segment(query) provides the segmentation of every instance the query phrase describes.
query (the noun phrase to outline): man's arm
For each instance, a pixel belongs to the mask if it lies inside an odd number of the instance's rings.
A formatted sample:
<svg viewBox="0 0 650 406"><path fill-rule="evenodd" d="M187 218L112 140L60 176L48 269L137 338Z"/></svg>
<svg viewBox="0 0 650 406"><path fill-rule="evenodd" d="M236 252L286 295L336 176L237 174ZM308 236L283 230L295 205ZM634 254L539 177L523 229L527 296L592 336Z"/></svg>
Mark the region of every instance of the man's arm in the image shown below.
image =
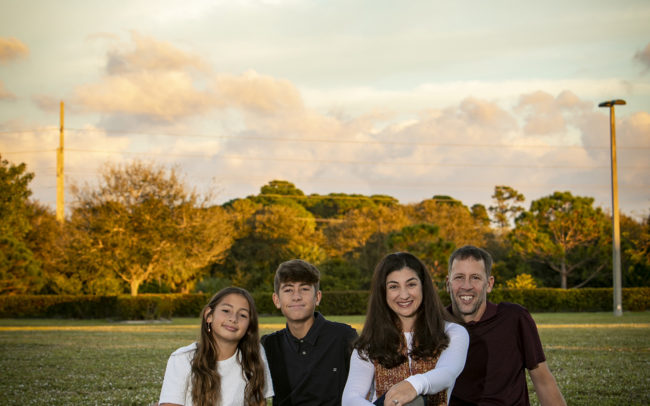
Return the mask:
<svg viewBox="0 0 650 406"><path fill-rule="evenodd" d="M566 406L566 403L560 391L556 381L545 361L538 364L534 369L530 369L529 373L540 403L543 406L554 406L559 405Z"/></svg>

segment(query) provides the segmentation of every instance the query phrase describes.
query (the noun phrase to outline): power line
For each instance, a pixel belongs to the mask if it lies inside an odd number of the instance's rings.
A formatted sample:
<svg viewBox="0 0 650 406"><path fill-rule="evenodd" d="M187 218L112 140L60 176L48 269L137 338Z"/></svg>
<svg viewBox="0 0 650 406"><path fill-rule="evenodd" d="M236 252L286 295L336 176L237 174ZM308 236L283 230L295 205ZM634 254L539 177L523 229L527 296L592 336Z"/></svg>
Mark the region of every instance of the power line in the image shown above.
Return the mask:
<svg viewBox="0 0 650 406"><path fill-rule="evenodd" d="M569 168L578 169L609 169L609 165L537 165L533 166L529 164L497 164L491 163L487 164L467 163L420 162L401 162L379 161L349 160L318 159L310 158L298 158L282 157L278 158L270 157L255 157L239 155L225 154L216 154L212 155L200 154L175 154L128 151L93 150L83 149L67 149L68 152L76 152L106 154L130 154L152 156L165 156L195 158L221 158L239 160L259 161L288 162L293 163L297 162L310 163L337 164L364 165L416 166L453 167L474 167L478 168L483 167L520 168L538 169L542 168L551 169L565 169ZM627 166L634 168L646 168L637 166Z"/></svg>
<svg viewBox="0 0 650 406"><path fill-rule="evenodd" d="M552 145L538 144L471 144L436 142L383 141L375 140L351 140L324 138L271 137L254 136L246 135L224 135L190 134L162 133L137 132L122 130L76 129L73 128L65 130L79 132L98 132L106 134L124 134L154 136L177 137L205 138L210 139L228 139L272 142L276 141L287 142L320 143L364 145L389 145L393 146L434 147L488 148L543 149L568 148L575 149L609 149L609 146ZM619 147L619 149L650 149L648 146L628 146L626 147Z"/></svg>
<svg viewBox="0 0 650 406"><path fill-rule="evenodd" d="M6 155L13 154L26 154L43 153L47 153L56 152L56 149L49 149L47 150L37 150L17 151L3 151L2 154L8 154Z"/></svg>

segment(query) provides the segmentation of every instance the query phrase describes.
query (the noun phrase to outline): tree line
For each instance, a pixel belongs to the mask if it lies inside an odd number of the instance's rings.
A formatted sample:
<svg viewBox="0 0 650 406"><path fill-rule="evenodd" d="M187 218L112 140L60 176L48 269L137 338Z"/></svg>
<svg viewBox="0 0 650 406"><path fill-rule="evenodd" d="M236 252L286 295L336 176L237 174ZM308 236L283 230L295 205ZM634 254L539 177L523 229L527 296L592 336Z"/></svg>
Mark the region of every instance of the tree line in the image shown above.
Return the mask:
<svg viewBox="0 0 650 406"><path fill-rule="evenodd" d="M239 285L251 291L272 291L274 271L279 263L291 258L303 258L321 268L323 290L368 289L374 265L389 251L411 251L429 265L434 281L443 286L446 274L446 259L455 248L468 244L484 247L494 255L496 284L506 287L555 287L568 288L612 286L611 216L594 206L594 198L558 191L531 202L529 209L522 207L525 197L510 186L496 185L489 208L479 204L469 207L449 196L435 195L418 203L402 204L392 196L333 193L306 195L288 180L274 180L261 187L259 194L215 205L210 193L198 193L188 185L177 169L139 161L104 167L96 183L73 188L68 218L59 225L52 210L32 199L29 184L34 178L24 163L14 164L0 157L0 294L132 294L148 292L213 292L226 285ZM621 218L623 286L650 286L650 215L641 221L622 214Z"/></svg>

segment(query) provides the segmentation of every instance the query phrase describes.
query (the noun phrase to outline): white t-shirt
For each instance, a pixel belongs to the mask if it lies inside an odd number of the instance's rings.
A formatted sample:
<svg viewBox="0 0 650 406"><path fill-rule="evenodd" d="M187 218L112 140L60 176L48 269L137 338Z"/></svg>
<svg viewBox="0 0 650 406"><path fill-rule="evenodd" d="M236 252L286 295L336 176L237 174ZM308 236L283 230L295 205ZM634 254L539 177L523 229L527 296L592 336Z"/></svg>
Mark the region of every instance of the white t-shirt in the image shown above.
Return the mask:
<svg viewBox="0 0 650 406"><path fill-rule="evenodd" d="M447 388L447 401L448 403L456 379L464 368L469 342L469 336L465 328L455 323L445 322L445 331L448 335L450 340L448 347L442 352L435 368L425 373L413 375L406 379L415 389L418 395L435 394ZM365 398L368 393L372 394L371 401L376 400L376 392L374 386L374 378L375 368L373 363L368 360L362 360L355 348L351 356L350 369L342 398L343 406L373 405ZM412 333L406 332L405 336L409 351L412 347Z"/></svg>
<svg viewBox="0 0 650 406"><path fill-rule="evenodd" d="M192 406L191 391L191 362L198 344L194 343L178 349L172 353L168 361L163 382L159 403L173 403L188 406ZM244 397L246 382L239 359L239 349L233 356L217 363L218 372L221 377L221 406L244 406ZM264 349L260 345L260 350L264 366L265 380L264 397L269 398L274 395L270 373Z"/></svg>

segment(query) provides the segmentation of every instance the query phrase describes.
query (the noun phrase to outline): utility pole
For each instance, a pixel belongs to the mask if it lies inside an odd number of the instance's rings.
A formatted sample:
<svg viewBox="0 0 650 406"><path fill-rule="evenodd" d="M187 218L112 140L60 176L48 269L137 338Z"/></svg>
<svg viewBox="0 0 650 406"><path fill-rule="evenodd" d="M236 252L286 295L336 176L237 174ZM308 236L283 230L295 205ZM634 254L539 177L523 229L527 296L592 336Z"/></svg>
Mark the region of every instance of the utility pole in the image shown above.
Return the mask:
<svg viewBox="0 0 650 406"><path fill-rule="evenodd" d="M626 105L624 100L618 99L600 103L598 107L608 107L610 111L611 168L612 196L613 247L613 310L614 316L622 316L622 289L621 266L620 243L620 231L619 208L618 195L617 172L616 138L615 133L615 105Z"/></svg>
<svg viewBox="0 0 650 406"><path fill-rule="evenodd" d="M56 218L56 220L62 225L64 221L64 102L60 101L60 142L59 147L57 150L57 167L56 171L57 183Z"/></svg>

